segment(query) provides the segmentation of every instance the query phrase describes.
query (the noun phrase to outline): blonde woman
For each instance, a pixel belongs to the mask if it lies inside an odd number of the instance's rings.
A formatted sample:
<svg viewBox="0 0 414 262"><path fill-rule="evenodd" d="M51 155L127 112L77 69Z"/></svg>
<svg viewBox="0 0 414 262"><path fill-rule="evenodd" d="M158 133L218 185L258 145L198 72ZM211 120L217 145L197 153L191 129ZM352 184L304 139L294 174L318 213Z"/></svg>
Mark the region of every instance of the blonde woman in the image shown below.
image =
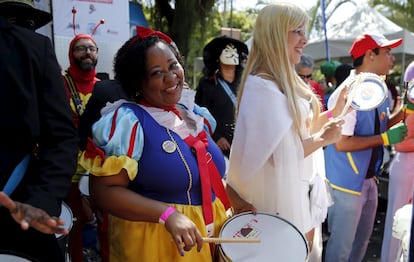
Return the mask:
<svg viewBox="0 0 414 262"><path fill-rule="evenodd" d="M299 62L303 49L307 43L306 32L308 17L304 10L295 5L287 3L274 3L263 8L257 17L250 54L242 77L238 99L238 112L227 182L237 192L229 192L230 200L236 213L249 210L248 204L253 205L259 211L277 215L291 222L305 235L310 244L313 240L314 228L322 223L326 215L327 203L326 198L327 194L323 179L320 178L316 185L322 186L321 194L311 201L310 193L316 171L313 165L314 151L338 140L340 135L342 120L332 118L339 115L344 105L344 98L330 111L320 113L319 100L305 82L295 73L295 64ZM238 202L231 197L237 193L248 202ZM324 208L316 213L315 209L320 203L325 204Z"/></svg>

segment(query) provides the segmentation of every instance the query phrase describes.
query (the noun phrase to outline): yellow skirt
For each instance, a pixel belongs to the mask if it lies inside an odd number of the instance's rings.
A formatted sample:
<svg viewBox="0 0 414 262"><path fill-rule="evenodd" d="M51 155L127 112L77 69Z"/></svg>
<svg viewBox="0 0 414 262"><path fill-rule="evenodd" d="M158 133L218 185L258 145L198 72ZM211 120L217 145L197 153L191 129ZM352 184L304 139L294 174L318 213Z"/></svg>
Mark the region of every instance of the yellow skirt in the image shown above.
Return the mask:
<svg viewBox="0 0 414 262"><path fill-rule="evenodd" d="M109 231L110 259L111 262L136 262L157 261L204 262L211 262L213 259L210 250L210 246L208 243L204 244L200 252L197 252L197 248L192 248L189 252L185 252L184 256L180 255L175 244L171 239L170 233L166 230L164 225L147 222L137 222L126 220L113 216L109 216L108 231ZM177 210L191 219L197 226L203 236L207 236L201 206L173 205ZM213 204L214 226L214 236L217 237L223 224L227 220L225 209L221 201L217 197Z"/></svg>

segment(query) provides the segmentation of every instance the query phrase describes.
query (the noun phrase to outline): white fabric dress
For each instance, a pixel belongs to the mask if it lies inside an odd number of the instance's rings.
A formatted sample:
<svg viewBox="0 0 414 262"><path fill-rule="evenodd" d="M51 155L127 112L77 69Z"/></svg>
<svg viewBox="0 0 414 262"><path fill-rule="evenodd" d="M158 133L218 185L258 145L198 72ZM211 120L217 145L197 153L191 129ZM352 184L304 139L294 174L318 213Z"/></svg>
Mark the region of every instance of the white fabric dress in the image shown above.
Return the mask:
<svg viewBox="0 0 414 262"><path fill-rule="evenodd" d="M230 156L229 168L227 182L247 201L251 203L260 211L277 215L291 222L303 233L310 231L314 226L311 218L309 192L309 172L304 171L305 165L304 152L300 137L294 129L291 115L288 109L287 99L274 82L255 76L250 75L247 79L244 90L244 94L240 106Z"/></svg>

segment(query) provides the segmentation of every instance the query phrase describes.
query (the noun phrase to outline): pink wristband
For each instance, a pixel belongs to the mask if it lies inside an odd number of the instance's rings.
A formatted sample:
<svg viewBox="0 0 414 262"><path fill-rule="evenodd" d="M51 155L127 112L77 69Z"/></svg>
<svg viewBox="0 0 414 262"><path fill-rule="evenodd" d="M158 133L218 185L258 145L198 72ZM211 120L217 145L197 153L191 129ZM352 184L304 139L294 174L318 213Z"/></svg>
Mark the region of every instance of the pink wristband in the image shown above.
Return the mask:
<svg viewBox="0 0 414 262"><path fill-rule="evenodd" d="M161 215L159 219L159 223L164 225L167 220L176 210L174 207L170 206L161 214Z"/></svg>
<svg viewBox="0 0 414 262"><path fill-rule="evenodd" d="M329 120L333 118L332 112L329 110L328 110L326 115L328 119Z"/></svg>

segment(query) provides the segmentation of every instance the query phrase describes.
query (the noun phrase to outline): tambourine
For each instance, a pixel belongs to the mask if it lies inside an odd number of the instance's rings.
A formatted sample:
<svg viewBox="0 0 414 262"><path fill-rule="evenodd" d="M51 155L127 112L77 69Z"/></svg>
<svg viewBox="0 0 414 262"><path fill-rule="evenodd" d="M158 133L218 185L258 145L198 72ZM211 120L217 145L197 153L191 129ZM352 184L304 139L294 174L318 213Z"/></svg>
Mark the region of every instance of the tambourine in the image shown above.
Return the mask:
<svg viewBox="0 0 414 262"><path fill-rule="evenodd" d="M360 73L350 82L348 92L348 101L350 101L350 106L356 110L363 111L368 111L378 107L387 99L388 95L388 88L383 78L375 74L371 73Z"/></svg>
<svg viewBox="0 0 414 262"><path fill-rule="evenodd" d="M414 79L409 82L408 81L406 92L406 97L409 102L413 104L414 104Z"/></svg>

